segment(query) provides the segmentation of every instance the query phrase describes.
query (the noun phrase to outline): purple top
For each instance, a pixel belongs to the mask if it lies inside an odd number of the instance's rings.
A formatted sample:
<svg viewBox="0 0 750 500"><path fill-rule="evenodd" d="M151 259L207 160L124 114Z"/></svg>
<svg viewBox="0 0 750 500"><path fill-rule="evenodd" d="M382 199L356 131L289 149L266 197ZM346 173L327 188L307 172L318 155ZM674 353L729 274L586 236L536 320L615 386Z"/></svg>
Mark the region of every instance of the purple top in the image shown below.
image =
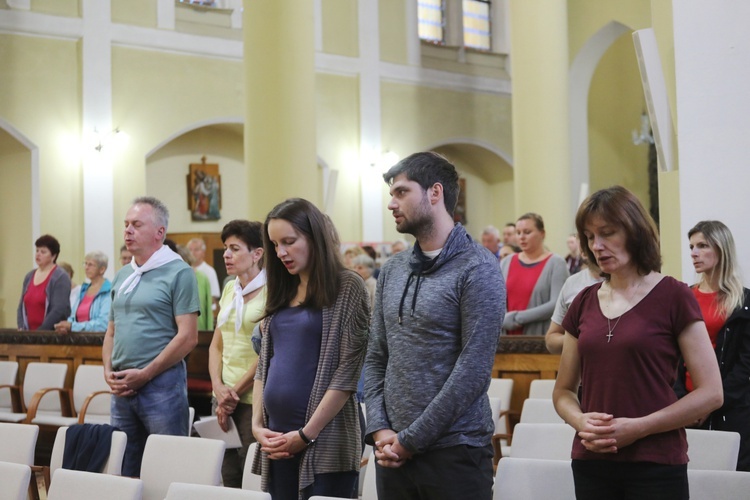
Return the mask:
<svg viewBox="0 0 750 500"><path fill-rule="evenodd" d="M639 417L651 414L677 401L673 388L679 356L678 335L692 322L703 320L695 297L687 286L671 277L665 276L645 297L622 316L613 332L612 340L607 343L607 318L602 314L597 292L601 287L601 283L586 288L576 297L563 321L564 330L577 338L581 369L581 407L583 412L602 412L611 414L615 417ZM675 430L648 436L621 449L615 454L600 454L587 451L576 436L571 458L608 460L629 462L646 461L671 465L688 463L687 446L684 429Z"/></svg>
<svg viewBox="0 0 750 500"><path fill-rule="evenodd" d="M269 429L280 432L287 432L301 428L306 422L306 412L317 370L320 353L322 334L322 310L299 307L288 307L278 311L274 316L269 326L272 353L263 392L263 402L269 417Z"/></svg>

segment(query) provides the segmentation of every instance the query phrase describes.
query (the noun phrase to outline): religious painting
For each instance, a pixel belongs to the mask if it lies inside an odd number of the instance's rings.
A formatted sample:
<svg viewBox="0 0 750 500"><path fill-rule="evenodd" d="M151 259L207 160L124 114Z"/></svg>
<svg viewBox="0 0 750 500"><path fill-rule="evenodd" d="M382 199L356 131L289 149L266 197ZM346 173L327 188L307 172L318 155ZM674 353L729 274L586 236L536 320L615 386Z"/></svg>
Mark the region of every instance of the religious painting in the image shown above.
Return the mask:
<svg viewBox="0 0 750 500"><path fill-rule="evenodd" d="M467 218L466 209L466 182L465 178L459 178L458 182L459 186L459 191L457 203L456 208L454 214L454 222L459 222L465 226L468 222Z"/></svg>
<svg viewBox="0 0 750 500"><path fill-rule="evenodd" d="M207 164L205 156L201 158L201 163L192 163L189 167L189 173L187 177L188 191L188 208L191 213L191 217L193 221L213 221L221 219L220 211L222 207L221 184L221 177L219 173L219 164Z"/></svg>

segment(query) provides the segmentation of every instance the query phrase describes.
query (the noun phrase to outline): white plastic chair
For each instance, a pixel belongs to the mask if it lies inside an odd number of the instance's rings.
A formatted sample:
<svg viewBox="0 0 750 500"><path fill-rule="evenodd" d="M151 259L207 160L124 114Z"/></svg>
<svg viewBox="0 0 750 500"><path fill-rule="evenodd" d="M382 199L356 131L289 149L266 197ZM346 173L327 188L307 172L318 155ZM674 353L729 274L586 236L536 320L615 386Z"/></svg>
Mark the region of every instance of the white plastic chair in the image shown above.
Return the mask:
<svg viewBox="0 0 750 500"><path fill-rule="evenodd" d="M376 484L376 461L373 453L370 458L364 474L363 486L361 496L361 500L378 500Z"/></svg>
<svg viewBox="0 0 750 500"><path fill-rule="evenodd" d="M204 500L208 499L215 500L271 500L271 495L265 492L216 486L201 485L177 482L173 482L169 487L165 500Z"/></svg>
<svg viewBox="0 0 750 500"><path fill-rule="evenodd" d="M243 470L242 485L242 489L245 490L261 491L261 476L252 473L251 471L258 443L254 442L249 445L248 451Z"/></svg>
<svg viewBox="0 0 750 500"><path fill-rule="evenodd" d="M507 457L499 461L495 480L493 500L571 500L575 499L574 483L570 460L550 460Z"/></svg>
<svg viewBox="0 0 750 500"><path fill-rule="evenodd" d="M734 500L745 499L750 495L750 473L742 471L697 470L688 468L688 477L690 496L691 500L719 500L730 499Z"/></svg>
<svg viewBox="0 0 750 500"><path fill-rule="evenodd" d="M80 365L76 371L72 390L59 388L49 388L38 392L34 397L39 398L45 397L50 392L59 392L61 397L66 397L69 401L68 405L73 407L75 411L75 416L65 416L36 411L30 408L25 421L39 425L62 426L69 426L81 423L110 424L110 389L104 378L103 365Z"/></svg>
<svg viewBox="0 0 750 500"><path fill-rule="evenodd" d="M576 432L572 427L566 424L536 424L520 423L515 425L510 456L514 458L529 458L559 460L570 460L572 447Z"/></svg>
<svg viewBox="0 0 750 500"><path fill-rule="evenodd" d="M31 476L31 469L28 465L16 463L4 462L0 461L0 485L2 485L0 491L0 497L4 500L26 500Z"/></svg>
<svg viewBox="0 0 750 500"><path fill-rule="evenodd" d="M531 381L530 386L528 399L552 399L553 390L556 381L553 379L536 379Z"/></svg>
<svg viewBox="0 0 750 500"><path fill-rule="evenodd" d="M496 378L492 378L487 392L490 399L490 403L493 414L493 420L495 424L495 434L507 434L510 432L507 412L509 412L514 383L513 379ZM502 450L502 456L507 456L508 452L508 443L506 437L499 439L499 445ZM495 461L501 457L496 454Z"/></svg>
<svg viewBox="0 0 750 500"><path fill-rule="evenodd" d="M125 433L121 431L113 431L109 458L105 464L101 472L112 475L121 475L121 469L125 450L127 443L127 437ZM58 428L55 440L53 446L50 459L50 476L53 476L56 470L62 468L62 466L68 426Z"/></svg>
<svg viewBox="0 0 750 500"><path fill-rule="evenodd" d="M0 461L25 465L30 466L34 464L34 460L35 448L39 432L39 427L35 425L29 425L13 423L0 423Z"/></svg>
<svg viewBox="0 0 750 500"><path fill-rule="evenodd" d="M64 469L58 469L54 474L52 483L48 491L47 500L141 500L143 484L139 479Z"/></svg>
<svg viewBox="0 0 750 500"><path fill-rule="evenodd" d="M697 429L686 429L686 434L688 445L688 469L707 470L719 470L736 471L741 438L739 433L733 432Z"/></svg>
<svg viewBox="0 0 750 500"><path fill-rule="evenodd" d="M552 399L532 399L530 398L525 400L522 409L520 419L520 423L564 423L563 419L558 415L554 407Z"/></svg>
<svg viewBox="0 0 750 500"><path fill-rule="evenodd" d="M374 469L375 458L373 452L373 447L370 445L365 445L362 457L361 464L358 481L358 496L361 497L363 493L366 470L371 467Z"/></svg>
<svg viewBox="0 0 750 500"><path fill-rule="evenodd" d="M65 379L67 372L67 365L62 363L42 363L32 362L27 365L24 378L23 387L14 386L10 389L17 395L22 395L22 412L12 412L0 411L0 421L11 422L20 422L25 420L27 405L31 405L34 396L39 390L47 388L63 388L65 384ZM62 415L61 398L44 398L39 401L36 410L37 414ZM68 414L69 409L65 408Z"/></svg>
<svg viewBox="0 0 750 500"><path fill-rule="evenodd" d="M221 484L221 468L226 443L218 440L153 434L147 438L141 466L141 479L144 485L143 490L143 500L163 500L171 483L179 482L217 486Z"/></svg>
<svg viewBox="0 0 750 500"><path fill-rule="evenodd" d="M14 361L0 361L0 412L12 413L21 411L20 403L20 397L15 404L16 406L15 410L12 398L12 389L10 388L16 386L16 380L18 369L18 363Z"/></svg>

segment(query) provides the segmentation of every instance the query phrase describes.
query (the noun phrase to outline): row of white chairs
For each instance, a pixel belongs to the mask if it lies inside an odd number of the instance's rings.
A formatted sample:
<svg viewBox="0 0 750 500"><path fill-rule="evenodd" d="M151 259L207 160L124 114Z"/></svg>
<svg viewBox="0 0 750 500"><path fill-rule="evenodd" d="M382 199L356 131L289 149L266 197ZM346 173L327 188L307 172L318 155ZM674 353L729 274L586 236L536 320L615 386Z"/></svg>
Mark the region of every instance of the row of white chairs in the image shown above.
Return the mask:
<svg viewBox="0 0 750 500"><path fill-rule="evenodd" d="M110 405L110 397L96 397L102 395L107 395L111 392L104 379L102 365L80 365L76 371L72 390L65 387L68 365L61 363L47 363L33 362L28 364L25 371L23 385L17 385L18 363L14 361L0 361L0 422L20 422L54 426L72 425L78 423L109 423Z"/></svg>
<svg viewBox="0 0 750 500"><path fill-rule="evenodd" d="M574 484L570 460L553 460L507 457L500 461L496 475L493 500L571 500L575 498ZM750 487L750 474L742 471L710 470L698 470L688 468L690 499L697 500L733 499L747 498Z"/></svg>

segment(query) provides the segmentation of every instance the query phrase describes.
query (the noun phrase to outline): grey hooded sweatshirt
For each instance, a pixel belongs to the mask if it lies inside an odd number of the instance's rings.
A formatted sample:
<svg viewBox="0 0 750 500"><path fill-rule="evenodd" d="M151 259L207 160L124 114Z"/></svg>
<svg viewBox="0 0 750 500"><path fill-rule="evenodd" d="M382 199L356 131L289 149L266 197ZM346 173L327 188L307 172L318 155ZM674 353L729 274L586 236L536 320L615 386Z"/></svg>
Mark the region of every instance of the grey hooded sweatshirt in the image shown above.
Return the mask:
<svg viewBox="0 0 750 500"><path fill-rule="evenodd" d="M471 239L463 227L458 223L450 234L440 254L433 260L428 260L416 244L412 252L402 252L389 259L380 273L365 367L365 398L367 414L366 442L373 444L373 433L382 429L392 429L398 433L399 442L414 454L457 445L487 446L494 429L487 391L506 306L505 284L494 255Z"/></svg>

